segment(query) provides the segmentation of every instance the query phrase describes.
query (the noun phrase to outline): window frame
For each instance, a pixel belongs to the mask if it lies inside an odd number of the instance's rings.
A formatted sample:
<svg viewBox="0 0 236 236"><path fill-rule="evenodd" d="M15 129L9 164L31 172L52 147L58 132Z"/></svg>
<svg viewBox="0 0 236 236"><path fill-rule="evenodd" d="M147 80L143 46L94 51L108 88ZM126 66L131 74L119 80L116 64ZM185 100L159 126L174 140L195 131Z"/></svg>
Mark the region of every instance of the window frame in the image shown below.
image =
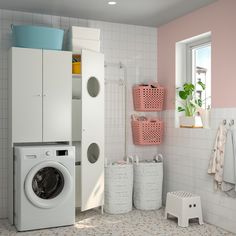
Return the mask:
<svg viewBox="0 0 236 236"><path fill-rule="evenodd" d="M196 85L196 82L194 74L195 74L195 70L193 70L194 65L193 58L193 50L198 48L205 47L209 45L212 46L211 37L212 36L208 36L200 39L197 39L188 43L186 43L186 82L188 83L192 83ZM204 108L207 109L207 107ZM212 60L212 57L211 58Z"/></svg>

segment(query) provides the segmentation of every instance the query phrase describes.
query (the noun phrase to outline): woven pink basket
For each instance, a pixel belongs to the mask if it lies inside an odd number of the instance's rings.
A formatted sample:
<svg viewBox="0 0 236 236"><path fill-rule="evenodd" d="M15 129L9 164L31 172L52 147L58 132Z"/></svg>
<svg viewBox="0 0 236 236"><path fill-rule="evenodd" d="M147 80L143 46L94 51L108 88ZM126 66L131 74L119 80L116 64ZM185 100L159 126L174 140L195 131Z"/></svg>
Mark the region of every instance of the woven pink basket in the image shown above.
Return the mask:
<svg viewBox="0 0 236 236"><path fill-rule="evenodd" d="M133 93L134 109L137 111L159 111L163 110L164 92L164 88L160 86L156 87L158 88L153 88L150 86L145 86L137 85L133 87Z"/></svg>
<svg viewBox="0 0 236 236"><path fill-rule="evenodd" d="M161 144L163 136L163 130L164 128L163 121L161 121L157 119L151 119L147 121L144 121L132 120L132 125L133 143L136 145L154 145Z"/></svg>

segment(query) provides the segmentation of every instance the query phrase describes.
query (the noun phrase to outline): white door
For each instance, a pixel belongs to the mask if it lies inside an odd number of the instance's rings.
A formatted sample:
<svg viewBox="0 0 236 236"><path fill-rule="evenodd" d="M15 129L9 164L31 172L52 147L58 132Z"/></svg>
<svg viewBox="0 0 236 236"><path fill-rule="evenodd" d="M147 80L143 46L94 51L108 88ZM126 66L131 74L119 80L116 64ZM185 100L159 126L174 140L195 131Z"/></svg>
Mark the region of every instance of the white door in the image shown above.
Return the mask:
<svg viewBox="0 0 236 236"><path fill-rule="evenodd" d="M24 186L26 197L30 200L32 204L39 208L54 208L58 205L64 201L70 196L74 186L74 181L70 173L66 167L58 162L52 161L45 161L38 164L31 169L27 175Z"/></svg>
<svg viewBox="0 0 236 236"><path fill-rule="evenodd" d="M104 56L103 54L86 50L82 50L82 130L81 153L81 209L82 211L100 206L102 206L104 201Z"/></svg>
<svg viewBox="0 0 236 236"><path fill-rule="evenodd" d="M72 96L72 70L71 66L72 60L72 56L71 52L59 51L47 50L43 50L43 142L58 141L71 141L71 124L72 104L71 100Z"/></svg>
<svg viewBox="0 0 236 236"><path fill-rule="evenodd" d="M38 49L14 48L13 46L11 54L11 66L10 71L12 80L9 85L9 90L12 94L12 112L11 110L12 118L12 142L42 142L42 50Z"/></svg>

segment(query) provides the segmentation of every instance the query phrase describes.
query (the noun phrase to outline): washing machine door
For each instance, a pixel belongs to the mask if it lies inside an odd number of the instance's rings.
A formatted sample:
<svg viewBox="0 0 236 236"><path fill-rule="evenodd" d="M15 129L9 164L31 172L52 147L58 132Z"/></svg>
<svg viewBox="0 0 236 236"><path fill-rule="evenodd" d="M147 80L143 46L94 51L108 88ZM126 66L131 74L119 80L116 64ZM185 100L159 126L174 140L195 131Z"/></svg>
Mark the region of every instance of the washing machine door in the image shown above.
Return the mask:
<svg viewBox="0 0 236 236"><path fill-rule="evenodd" d="M40 208L53 208L60 204L68 198L72 193L71 193L74 187L73 180L71 175L65 166L57 162L51 161L46 161L48 162L43 162L33 167L28 174L25 181L25 193L28 199L36 206Z"/></svg>

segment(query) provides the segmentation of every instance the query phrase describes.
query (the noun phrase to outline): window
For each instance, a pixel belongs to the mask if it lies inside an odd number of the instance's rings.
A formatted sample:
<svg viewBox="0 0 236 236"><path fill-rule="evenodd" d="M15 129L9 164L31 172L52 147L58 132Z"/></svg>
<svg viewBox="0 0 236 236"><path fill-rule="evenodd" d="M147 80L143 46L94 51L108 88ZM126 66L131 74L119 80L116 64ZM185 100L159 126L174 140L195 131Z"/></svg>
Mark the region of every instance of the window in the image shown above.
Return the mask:
<svg viewBox="0 0 236 236"><path fill-rule="evenodd" d="M180 107L184 104L179 98L178 88L182 88L185 83L191 83L195 85L195 94L194 98L196 98L198 104L200 104L203 109L207 110L211 108L211 32L207 32L202 34L176 42L175 53L175 60L176 96L175 105L176 103L175 116L175 127L180 127L180 116L188 116L185 109L181 111L177 108ZM202 117L203 125L205 128L209 127L209 122L206 117ZM202 86L197 83L201 82L205 85L205 89L202 89ZM200 110L202 113L207 114L209 112Z"/></svg>
<svg viewBox="0 0 236 236"><path fill-rule="evenodd" d="M210 37L204 37L204 38L196 40L191 41L193 42L186 43L186 81L194 84L196 88L196 93L197 97L201 99L203 101L202 106L205 109L210 109L211 107L211 44ZM202 90L201 86L197 82L202 82L206 86L205 90Z"/></svg>

